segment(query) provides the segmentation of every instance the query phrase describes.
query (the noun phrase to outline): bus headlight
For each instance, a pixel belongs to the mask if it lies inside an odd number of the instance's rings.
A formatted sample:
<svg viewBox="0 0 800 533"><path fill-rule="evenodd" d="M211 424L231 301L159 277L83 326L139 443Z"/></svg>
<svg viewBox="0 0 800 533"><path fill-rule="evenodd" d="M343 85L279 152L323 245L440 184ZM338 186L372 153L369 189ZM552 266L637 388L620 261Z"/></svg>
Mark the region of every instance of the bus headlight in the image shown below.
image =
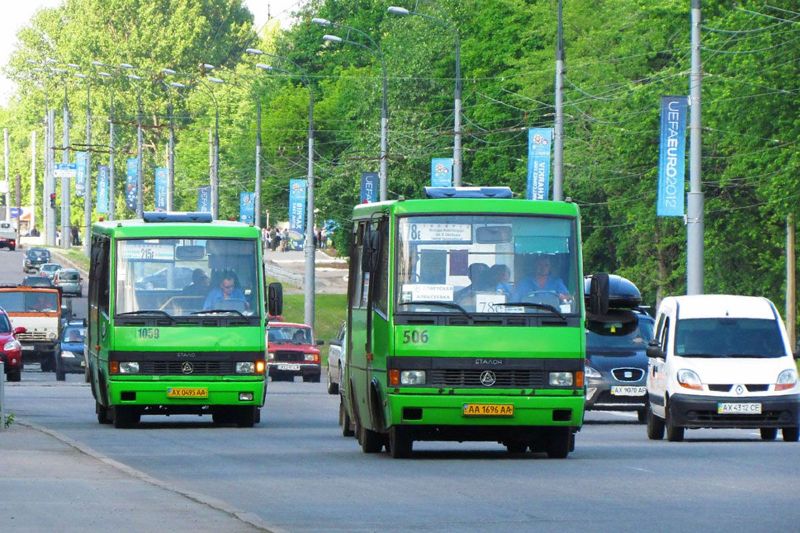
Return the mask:
<svg viewBox="0 0 800 533"><path fill-rule="evenodd" d="M139 373L139 362L119 362L119 374L130 374Z"/></svg>
<svg viewBox="0 0 800 533"><path fill-rule="evenodd" d="M573 372L549 372L549 385L554 386L566 386L568 387L573 385Z"/></svg>
<svg viewBox="0 0 800 533"><path fill-rule="evenodd" d="M426 372L418 370L405 370L400 372L400 383L403 385L424 385L426 382Z"/></svg>
<svg viewBox="0 0 800 533"><path fill-rule="evenodd" d="M251 374L255 373L255 369L256 365L255 362L249 361L251 362L236 362L235 370L237 374Z"/></svg>

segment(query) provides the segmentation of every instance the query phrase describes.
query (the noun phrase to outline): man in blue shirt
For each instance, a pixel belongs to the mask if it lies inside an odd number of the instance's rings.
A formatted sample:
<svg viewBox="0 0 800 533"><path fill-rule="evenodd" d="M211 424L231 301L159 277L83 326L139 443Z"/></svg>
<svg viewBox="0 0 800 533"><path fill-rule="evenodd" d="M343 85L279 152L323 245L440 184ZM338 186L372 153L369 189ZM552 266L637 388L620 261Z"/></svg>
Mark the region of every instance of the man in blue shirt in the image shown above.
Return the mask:
<svg viewBox="0 0 800 533"><path fill-rule="evenodd" d="M550 257L546 255L540 255L535 258L534 263L533 275L525 278L519 281L516 286L512 300L516 302L521 302L526 301L526 296L535 292L551 292L557 294L560 301L567 301L570 297L569 292L562 280L558 277L551 274L551 268Z"/></svg>
<svg viewBox="0 0 800 533"><path fill-rule="evenodd" d="M235 278L233 274L225 274L220 281L219 286L212 289L207 296L203 306L203 310L222 309L235 309L246 308L246 303L245 296L241 289L236 287Z"/></svg>

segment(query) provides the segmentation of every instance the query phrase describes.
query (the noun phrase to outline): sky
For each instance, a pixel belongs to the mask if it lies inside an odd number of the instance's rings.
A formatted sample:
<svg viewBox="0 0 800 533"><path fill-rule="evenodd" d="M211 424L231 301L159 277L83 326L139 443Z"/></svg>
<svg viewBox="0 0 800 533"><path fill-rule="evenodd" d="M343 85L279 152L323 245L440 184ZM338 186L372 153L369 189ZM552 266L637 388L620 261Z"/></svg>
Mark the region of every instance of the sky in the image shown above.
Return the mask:
<svg viewBox="0 0 800 533"><path fill-rule="evenodd" d="M56 7L62 4L65 0L25 0L21 1L3 0L3 12L0 18L0 66L5 66L15 48L17 32L27 24L38 9ZM304 0L244 0L244 3L253 14L256 29L260 29L267 20L269 15L274 18L279 18L284 28L288 25L291 12L304 3ZM15 85L0 72L0 106L4 106L15 90Z"/></svg>

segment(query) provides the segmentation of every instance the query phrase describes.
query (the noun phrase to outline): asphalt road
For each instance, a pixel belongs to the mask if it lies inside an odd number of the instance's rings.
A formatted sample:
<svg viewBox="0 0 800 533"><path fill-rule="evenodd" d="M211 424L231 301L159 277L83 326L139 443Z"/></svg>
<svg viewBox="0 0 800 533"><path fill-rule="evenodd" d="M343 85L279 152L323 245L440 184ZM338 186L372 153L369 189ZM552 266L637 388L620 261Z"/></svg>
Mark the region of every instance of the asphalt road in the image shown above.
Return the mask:
<svg viewBox="0 0 800 533"><path fill-rule="evenodd" d="M7 406L20 421L45 427L107 457L175 488L178 493L199 494L260 518L270 529L293 531L670 531L685 529L700 531L766 531L799 529L800 443L762 442L757 432L748 430L691 430L683 443L647 441L644 425L635 424L635 415L624 413L592 413L576 440L576 450L565 460L549 460L542 454L510 455L497 443L415 443L412 460L392 460L387 454L363 455L354 439L342 437L337 426L338 399L325 393L324 384L271 382L261 424L252 429L212 426L210 419L193 416L145 417L136 429L120 430L96 422L91 394L81 375L69 374L66 382L57 383L52 375L26 370L21 383L7 385ZM127 512L148 513L146 505Z"/></svg>

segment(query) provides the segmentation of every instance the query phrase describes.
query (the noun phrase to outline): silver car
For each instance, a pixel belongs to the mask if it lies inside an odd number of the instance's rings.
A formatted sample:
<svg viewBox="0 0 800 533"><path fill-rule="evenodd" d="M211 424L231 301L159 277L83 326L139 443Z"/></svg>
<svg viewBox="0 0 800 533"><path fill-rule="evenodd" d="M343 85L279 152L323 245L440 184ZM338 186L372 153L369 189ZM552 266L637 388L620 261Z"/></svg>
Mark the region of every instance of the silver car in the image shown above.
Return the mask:
<svg viewBox="0 0 800 533"><path fill-rule="evenodd" d="M61 289L63 295L71 295L80 297L82 294L82 278L79 271L77 269L69 268L65 268L56 272L53 278L53 284Z"/></svg>
<svg viewBox="0 0 800 533"><path fill-rule="evenodd" d="M336 338L330 341L327 364L327 390L329 394L337 394L339 390L346 358L345 356L346 340L346 325L343 321Z"/></svg>
<svg viewBox="0 0 800 533"><path fill-rule="evenodd" d="M54 278L55 273L59 271L63 267L57 263L46 263L41 265L39 269L40 275L48 277L52 281Z"/></svg>

